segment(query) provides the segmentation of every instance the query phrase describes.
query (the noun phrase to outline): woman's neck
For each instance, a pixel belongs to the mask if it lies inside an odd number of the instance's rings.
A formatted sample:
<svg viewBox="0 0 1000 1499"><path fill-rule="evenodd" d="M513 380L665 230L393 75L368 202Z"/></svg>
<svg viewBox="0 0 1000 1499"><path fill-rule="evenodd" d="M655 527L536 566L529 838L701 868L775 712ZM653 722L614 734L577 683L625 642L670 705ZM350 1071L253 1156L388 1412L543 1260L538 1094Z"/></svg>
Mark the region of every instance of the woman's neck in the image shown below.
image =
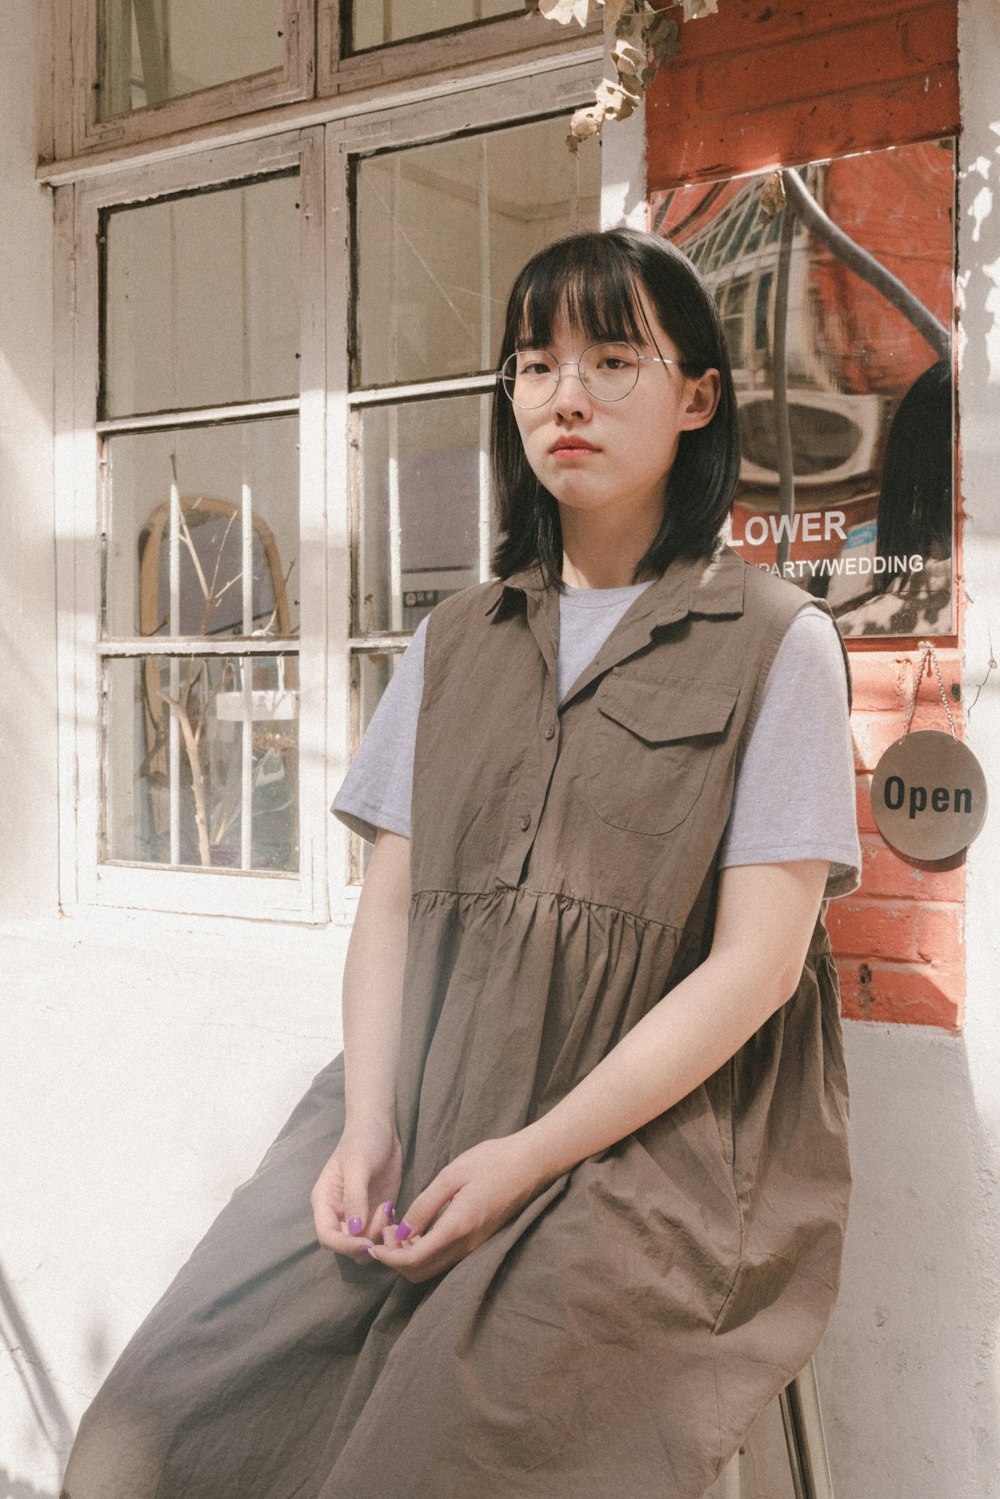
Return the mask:
<svg viewBox="0 0 1000 1499"><path fill-rule="evenodd" d="M635 567L655 538L660 525L652 529L648 519L633 526L623 525L620 513L603 515L598 511L583 511L560 506L563 549L561 576L563 582L570 587L600 589L622 587L643 580L635 577Z"/></svg>

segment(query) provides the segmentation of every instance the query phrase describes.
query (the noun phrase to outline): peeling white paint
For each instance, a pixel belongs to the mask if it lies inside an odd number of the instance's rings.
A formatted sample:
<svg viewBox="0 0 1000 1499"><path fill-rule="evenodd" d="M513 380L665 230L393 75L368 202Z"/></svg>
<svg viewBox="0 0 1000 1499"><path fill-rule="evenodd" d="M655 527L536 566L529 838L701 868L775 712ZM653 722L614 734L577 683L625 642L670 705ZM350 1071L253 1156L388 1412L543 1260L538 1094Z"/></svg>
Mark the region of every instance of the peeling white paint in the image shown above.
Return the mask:
<svg viewBox="0 0 1000 1499"><path fill-rule="evenodd" d="M993 283L991 290L986 293L983 304L984 311L992 319L985 332L984 337L989 366L989 375L990 383L1000 383L1000 257L997 260L982 267L983 275ZM972 238L978 240L977 232Z"/></svg>
<svg viewBox="0 0 1000 1499"><path fill-rule="evenodd" d="M988 218L992 211L993 205L993 195L991 189L987 186L983 186L977 193L968 212L974 223L972 239L975 244L979 242L981 230L984 220Z"/></svg>

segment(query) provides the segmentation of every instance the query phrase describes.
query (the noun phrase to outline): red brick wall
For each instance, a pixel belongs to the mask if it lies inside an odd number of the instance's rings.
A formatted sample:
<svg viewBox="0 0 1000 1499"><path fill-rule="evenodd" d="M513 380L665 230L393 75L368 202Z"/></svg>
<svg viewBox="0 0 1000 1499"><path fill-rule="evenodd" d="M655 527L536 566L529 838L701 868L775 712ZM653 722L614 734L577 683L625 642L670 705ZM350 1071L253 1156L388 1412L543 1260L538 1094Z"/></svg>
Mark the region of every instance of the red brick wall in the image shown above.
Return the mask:
<svg viewBox="0 0 1000 1499"><path fill-rule="evenodd" d="M853 732L858 780L858 817L863 856L862 886L854 895L830 904L827 921L841 979L844 1014L856 1019L898 1021L957 1028L961 1021L965 987L963 937L965 873L963 857L945 864L921 864L898 855L883 840L875 827L870 800L871 774L880 755L901 733L920 652L897 648L891 651L854 649L851 653L854 682ZM947 719L935 679L924 674L918 696L914 727L947 729ZM938 646L938 659L956 726L960 732L961 711L953 690L962 681L957 650Z"/></svg>
<svg viewBox="0 0 1000 1499"><path fill-rule="evenodd" d="M958 130L957 0L720 0L720 14L683 26L681 54L662 70L649 95L647 114L648 192L689 182L952 134ZM832 903L828 923L841 976L844 1014L858 1019L926 1024L954 1029L961 1024L964 999L964 860L924 866L896 855L882 840L873 822L869 792L872 771L881 752L900 735L918 658L915 641L896 640L886 649L867 641L850 645L855 683L853 726L858 777L858 810L864 858L862 887L854 896ZM936 642L945 684L959 728L960 636ZM925 676L919 694L916 728L948 727L935 680Z"/></svg>
<svg viewBox="0 0 1000 1499"><path fill-rule="evenodd" d="M680 54L662 69L650 92L647 110L647 177L650 192L683 182L784 165L954 133L958 127L957 0L719 0L719 14L683 25Z"/></svg>

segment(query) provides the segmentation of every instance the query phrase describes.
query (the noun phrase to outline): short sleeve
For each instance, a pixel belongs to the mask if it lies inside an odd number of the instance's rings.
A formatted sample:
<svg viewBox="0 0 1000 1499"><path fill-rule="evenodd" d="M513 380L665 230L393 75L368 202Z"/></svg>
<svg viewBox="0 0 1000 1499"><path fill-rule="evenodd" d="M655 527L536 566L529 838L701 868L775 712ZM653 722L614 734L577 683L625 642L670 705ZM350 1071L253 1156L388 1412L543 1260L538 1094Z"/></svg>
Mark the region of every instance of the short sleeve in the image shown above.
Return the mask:
<svg viewBox="0 0 1000 1499"><path fill-rule="evenodd" d="M417 723L423 690L423 666L426 619L421 621L407 650L403 654L378 705L350 769L333 802L332 811L342 823L372 843L379 828L410 837L413 770Z"/></svg>
<svg viewBox="0 0 1000 1499"><path fill-rule="evenodd" d="M720 867L820 859L831 863L825 897L843 896L858 887L861 857L856 824L855 780L846 679L837 627L826 614L808 604L792 619L770 671L759 711L736 782L732 809L720 851Z"/></svg>

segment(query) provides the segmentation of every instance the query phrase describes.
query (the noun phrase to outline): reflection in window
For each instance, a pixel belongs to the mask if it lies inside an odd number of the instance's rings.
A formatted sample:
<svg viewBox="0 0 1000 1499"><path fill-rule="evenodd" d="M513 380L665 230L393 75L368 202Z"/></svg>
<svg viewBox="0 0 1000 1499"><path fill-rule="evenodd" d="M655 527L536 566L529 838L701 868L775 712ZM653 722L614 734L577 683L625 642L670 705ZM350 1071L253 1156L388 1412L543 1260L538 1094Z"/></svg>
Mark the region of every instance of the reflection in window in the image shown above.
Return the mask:
<svg viewBox="0 0 1000 1499"><path fill-rule="evenodd" d="M910 633L914 628L942 632L951 628L951 388L936 390L936 417L924 421L924 437L933 429L936 459L925 453L920 471L946 474L943 483L909 486L920 495L934 490L935 525L928 530L915 499L903 524L887 457L898 409L908 409L937 368L951 368L954 154L952 142L927 142L760 176L686 187L653 196L653 224L687 252L702 271L720 312L734 371L744 450L731 539L747 559L772 568L830 603L847 633ZM888 593L895 600L868 607L865 601ZM783 346L775 347L775 329L784 324Z"/></svg>
<svg viewBox="0 0 1000 1499"><path fill-rule="evenodd" d="M809 406L793 401L789 408L793 471L796 476L826 474L847 464L858 449L863 435L856 423L840 412L821 406ZM771 403L760 400L742 404L739 410L742 445L745 458L758 468L776 471L778 466L777 441Z"/></svg>
<svg viewBox="0 0 1000 1499"><path fill-rule="evenodd" d="M352 0L349 9L350 38L349 51L360 51L465 26L473 25L505 16L523 14L523 6L512 0L423 0L418 4L413 0Z"/></svg>
<svg viewBox="0 0 1000 1499"><path fill-rule="evenodd" d="M253 422L123 434L109 438L106 447L107 510L110 518L105 566L106 632L112 636L168 634L206 637L261 632L282 635L293 633L298 623L298 422L294 416Z"/></svg>
<svg viewBox="0 0 1000 1499"><path fill-rule="evenodd" d="M145 107L152 107L214 86L281 68L284 61L284 0L118 0L100 0L98 21L101 46L99 73L99 115L102 120Z"/></svg>
<svg viewBox="0 0 1000 1499"><path fill-rule="evenodd" d="M222 868L292 873L298 868L298 695L295 660L282 655L250 657L157 657L112 660L106 663L107 737L106 782L107 858L118 860L183 867Z"/></svg>

